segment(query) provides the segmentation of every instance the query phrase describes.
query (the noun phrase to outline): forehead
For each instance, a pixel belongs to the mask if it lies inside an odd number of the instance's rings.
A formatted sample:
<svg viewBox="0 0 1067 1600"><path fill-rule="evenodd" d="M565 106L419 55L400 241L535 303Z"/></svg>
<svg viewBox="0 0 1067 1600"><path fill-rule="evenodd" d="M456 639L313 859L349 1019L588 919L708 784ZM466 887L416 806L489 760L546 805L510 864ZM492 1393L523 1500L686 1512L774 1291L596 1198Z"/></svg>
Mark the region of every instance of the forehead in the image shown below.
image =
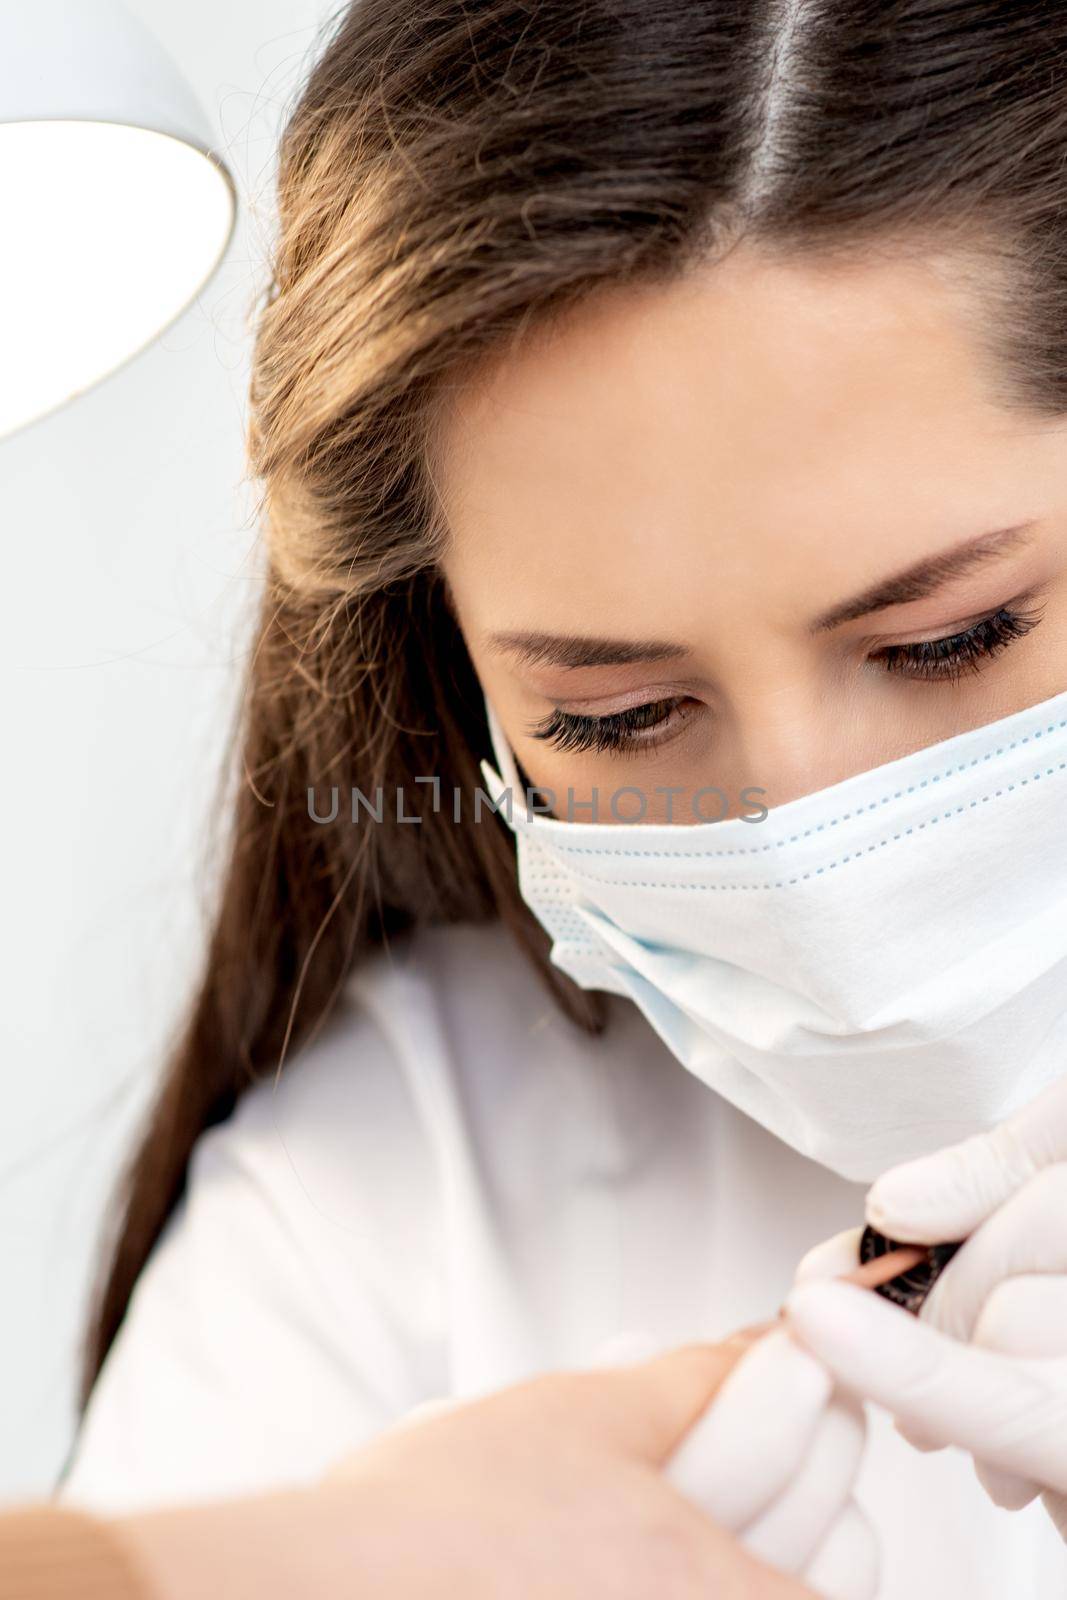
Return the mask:
<svg viewBox="0 0 1067 1600"><path fill-rule="evenodd" d="M483 366L456 390L439 424L436 478L454 540L449 562L457 575L471 558L513 572L520 543L531 573L541 564L578 577L610 553L622 570L670 547L684 558L714 548L717 559L787 538L798 547L836 532L892 542L907 524L945 532L946 494L962 534L997 512L990 499L1024 428L992 402L971 317L980 314L941 266L912 254L861 259L782 262L741 246L725 258L667 286L624 287L602 292Z"/></svg>

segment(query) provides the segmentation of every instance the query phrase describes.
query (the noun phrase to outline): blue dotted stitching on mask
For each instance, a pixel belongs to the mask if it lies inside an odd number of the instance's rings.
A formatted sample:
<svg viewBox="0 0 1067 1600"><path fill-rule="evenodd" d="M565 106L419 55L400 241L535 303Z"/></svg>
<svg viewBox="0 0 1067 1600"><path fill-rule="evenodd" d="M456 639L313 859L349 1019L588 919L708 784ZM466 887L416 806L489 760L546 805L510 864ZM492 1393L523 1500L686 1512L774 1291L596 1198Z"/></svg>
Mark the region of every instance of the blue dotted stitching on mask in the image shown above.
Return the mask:
<svg viewBox="0 0 1067 1600"><path fill-rule="evenodd" d="M1006 787L935 816L864 848L789 879L753 884L680 883L646 880L589 879L586 875L587 881L599 883L611 888L628 887L667 889L682 891L713 891L764 890L791 886L842 866L943 820L948 820L980 805L1048 775L1067 769L1067 759L1056 766L1045 769ZM636 852L618 852L630 856Z"/></svg>
<svg viewBox="0 0 1067 1600"><path fill-rule="evenodd" d="M909 795L1043 736L1067 727L1067 717L968 762L962 763L868 804L855 811L846 812L803 831L760 846L726 850L683 849L679 851L630 850L608 845L597 847L569 843L553 838L553 848L565 854L673 859L710 859L747 856L775 851L786 845L805 839L844 822L881 808L892 801ZM1066 763L1060 763L1059 767L1046 769L1048 774L1061 769ZM684 825L679 825L679 831L688 831Z"/></svg>

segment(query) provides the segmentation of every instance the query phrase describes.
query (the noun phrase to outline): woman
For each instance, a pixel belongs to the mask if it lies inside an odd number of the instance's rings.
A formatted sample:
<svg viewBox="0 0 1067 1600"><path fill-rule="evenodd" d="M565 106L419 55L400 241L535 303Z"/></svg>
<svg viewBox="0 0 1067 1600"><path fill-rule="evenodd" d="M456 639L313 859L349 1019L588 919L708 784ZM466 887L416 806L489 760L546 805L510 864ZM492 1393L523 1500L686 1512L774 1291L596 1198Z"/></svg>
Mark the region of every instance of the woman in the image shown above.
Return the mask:
<svg viewBox="0 0 1067 1600"><path fill-rule="evenodd" d="M1063 349L1067 19L1047 5L502 4L371 0L340 15L284 132L274 278L257 322L249 459L263 482L269 565L248 682L231 852L201 988L135 1162L91 1340L85 1390L96 1381L65 1493L97 1505L235 1488L311 1471L433 1394L465 1397L541 1369L592 1361L629 1329L658 1342L716 1337L773 1313L805 1251L860 1220L864 1185L895 1165L992 1127L1064 1071L1062 773L1067 763L1067 352ZM961 1454L918 1453L876 1412L857 1496L882 1539L882 1598L1058 1592L1064 1545L1039 1502L1005 1518ZM509 818L504 789L538 788ZM476 809L483 780L505 815Z"/></svg>

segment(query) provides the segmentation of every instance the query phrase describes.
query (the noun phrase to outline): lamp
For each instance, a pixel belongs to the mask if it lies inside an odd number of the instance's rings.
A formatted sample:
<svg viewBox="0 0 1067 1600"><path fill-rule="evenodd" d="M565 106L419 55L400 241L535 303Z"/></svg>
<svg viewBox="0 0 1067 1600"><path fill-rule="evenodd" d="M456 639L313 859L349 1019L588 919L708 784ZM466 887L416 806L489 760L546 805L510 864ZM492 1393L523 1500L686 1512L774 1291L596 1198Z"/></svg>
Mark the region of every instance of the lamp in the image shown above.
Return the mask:
<svg viewBox="0 0 1067 1600"><path fill-rule="evenodd" d="M184 311L219 265L233 235L237 194L231 174L212 146L212 134L198 101L158 41L120 0L0 0L0 438L52 412L127 363Z"/></svg>

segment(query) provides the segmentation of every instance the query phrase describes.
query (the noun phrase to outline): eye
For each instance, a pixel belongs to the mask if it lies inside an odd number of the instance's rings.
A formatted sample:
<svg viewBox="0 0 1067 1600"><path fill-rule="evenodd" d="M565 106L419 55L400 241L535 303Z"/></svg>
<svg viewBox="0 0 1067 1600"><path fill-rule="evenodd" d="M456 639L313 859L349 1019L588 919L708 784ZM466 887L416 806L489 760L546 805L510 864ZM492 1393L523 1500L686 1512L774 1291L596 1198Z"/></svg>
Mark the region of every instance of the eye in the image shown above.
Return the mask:
<svg viewBox="0 0 1067 1600"><path fill-rule="evenodd" d="M886 670L922 679L946 679L957 681L965 671L979 672L992 657L1031 631L1041 619L1044 610L1022 611L1004 607L965 630L944 638L909 644L887 646L871 655L870 659L881 663Z"/></svg>
<svg viewBox="0 0 1067 1600"><path fill-rule="evenodd" d="M678 713L686 697L674 697L648 703L600 717L570 713L556 708L542 721L526 729L530 736L547 741L562 750L573 752L629 750L638 747L645 751L658 744L665 733L684 719L685 713Z"/></svg>
<svg viewBox="0 0 1067 1600"><path fill-rule="evenodd" d="M966 629L940 639L884 647L870 656L887 670L918 679L956 681L967 671L978 673L991 658L1031 631L1042 619L1044 607L1029 611L1004 606ZM686 697L679 696L647 703L601 717L572 713L556 708L540 722L527 728L527 734L569 752L617 752L654 749L668 732L686 719Z"/></svg>

